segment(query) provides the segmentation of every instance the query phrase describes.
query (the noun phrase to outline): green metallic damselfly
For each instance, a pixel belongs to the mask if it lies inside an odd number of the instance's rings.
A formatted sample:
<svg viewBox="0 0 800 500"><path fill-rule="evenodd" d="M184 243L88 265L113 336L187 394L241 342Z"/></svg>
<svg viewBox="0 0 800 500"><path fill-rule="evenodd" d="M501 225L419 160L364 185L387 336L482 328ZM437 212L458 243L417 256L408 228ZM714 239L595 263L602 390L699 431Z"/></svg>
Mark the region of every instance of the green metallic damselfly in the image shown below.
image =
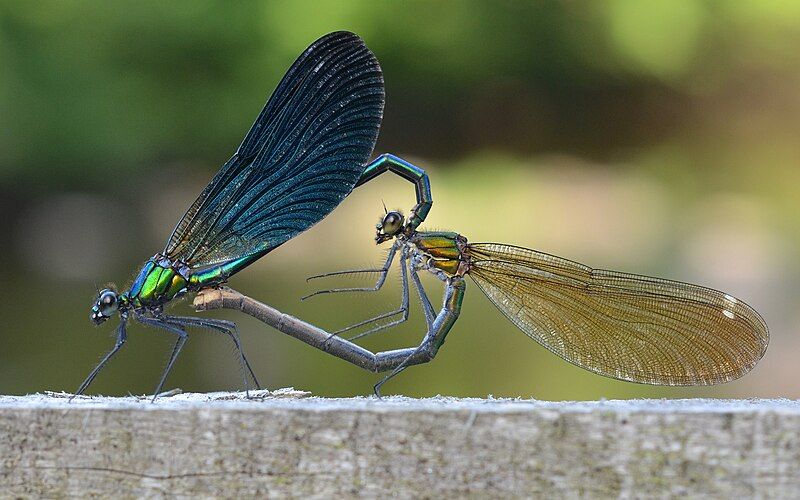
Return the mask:
<svg viewBox="0 0 800 500"><path fill-rule="evenodd" d="M386 154L367 164L373 150L383 113L384 95L383 77L377 60L357 35L347 32L334 32L321 38L309 46L287 71L232 158L226 162L179 221L165 247L146 262L127 291L119 292L113 287L100 291L89 317L98 326L116 314L120 318L115 344L85 379L75 394L83 394L104 366L126 344L128 319L169 332L177 338L153 397L159 394L188 336L186 328L200 328L224 334L232 340L238 352L246 392L249 388L248 373L258 387L258 381L244 353L235 324L229 321L165 314L165 307L184 294L221 286L233 275L324 218L350 193L352 189L389 170L416 184L420 221L430 208L428 179L413 166Z"/></svg>
<svg viewBox="0 0 800 500"><path fill-rule="evenodd" d="M755 310L737 298L713 289L676 281L591 268L576 262L522 247L496 243L469 243L465 237L453 232L425 232L417 229L433 203L429 191L425 192L428 203L422 218L415 209L407 221L399 211L387 212L377 227L376 244L393 241L385 264L379 269L349 270L314 276L309 279L368 272L380 274L374 287L323 290L312 294L378 291L382 287L395 256L399 255L402 295L401 308L330 333L228 289L209 291L199 296L195 303L198 310L225 308L241 310L313 346L373 372L391 372L373 388L379 397L381 385L407 367L433 360L460 315L468 275L503 314L523 332L560 357L580 367L604 376L643 384L682 386L721 384L739 378L755 366L765 352L769 339L767 324ZM396 326L407 319L409 306L409 275L421 302L427 329L419 346L373 353L352 342L357 338ZM443 306L436 313L419 278L419 271L430 272L444 284ZM339 334L382 321L379 325L349 339L340 338ZM430 185L423 170L409 164L405 169L425 181L417 185Z"/></svg>

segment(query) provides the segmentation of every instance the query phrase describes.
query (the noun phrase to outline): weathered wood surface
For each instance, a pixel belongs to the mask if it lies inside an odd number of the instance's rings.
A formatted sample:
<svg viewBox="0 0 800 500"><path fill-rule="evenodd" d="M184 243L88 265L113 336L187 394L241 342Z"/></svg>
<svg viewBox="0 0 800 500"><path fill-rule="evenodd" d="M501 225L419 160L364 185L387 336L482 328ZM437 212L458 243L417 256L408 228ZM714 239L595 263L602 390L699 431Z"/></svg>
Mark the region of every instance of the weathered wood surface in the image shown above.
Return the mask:
<svg viewBox="0 0 800 500"><path fill-rule="evenodd" d="M286 390L254 400L243 400L240 394L184 394L160 399L154 404L134 398L80 398L70 404L58 395L0 396L0 496L219 496L380 496L387 495L435 497L445 496L646 497L690 494L729 498L750 497L800 497L800 402L785 400L652 400L555 403L527 400L425 399L391 398L321 399Z"/></svg>

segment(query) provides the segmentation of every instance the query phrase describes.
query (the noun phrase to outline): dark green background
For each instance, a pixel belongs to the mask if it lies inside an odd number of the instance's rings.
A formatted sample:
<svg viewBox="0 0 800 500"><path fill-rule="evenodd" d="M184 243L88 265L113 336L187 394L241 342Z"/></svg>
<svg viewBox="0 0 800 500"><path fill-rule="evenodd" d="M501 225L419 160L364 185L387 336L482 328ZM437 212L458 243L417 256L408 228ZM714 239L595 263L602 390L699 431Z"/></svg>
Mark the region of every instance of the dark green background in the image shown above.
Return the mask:
<svg viewBox="0 0 800 500"><path fill-rule="evenodd" d="M310 42L331 30L346 29L359 33L381 61L388 89L385 117L377 150L404 155L430 172L436 203L425 227L458 230L474 241L499 241L523 245L603 267L706 284L740 297L761 311L772 329L772 344L762 363L744 379L718 388L654 388L604 379L569 365L529 340L500 315L474 285L469 287L461 318L434 363L409 370L385 389L409 395L518 396L557 399L647 396L800 396L798 286L800 118L800 3L752 0L725 2L616 0L605 2L9 2L0 5L0 393L74 389L113 341L111 323L94 329L87 319L96 288L111 279L124 287L146 258L161 249L174 223L220 165L232 153L284 71ZM303 278L313 273L378 264L385 253L371 242L381 204L408 209L414 201L410 187L397 179L383 178L351 195L331 217L235 277L231 284L243 292L331 330L397 305L397 278L380 294L355 297L324 297L300 303L298 297L316 289ZM368 394L376 377L235 314L217 315L238 321L249 356L268 387L294 386L323 395ZM152 391L173 340L161 331L132 326L128 346L91 387L93 391L115 394ZM167 385L190 390L239 389L238 363L225 339L194 332ZM366 341L371 349L416 344L423 333L418 309L407 326ZM438 283L427 280L437 305ZM172 312L190 313L183 301Z"/></svg>

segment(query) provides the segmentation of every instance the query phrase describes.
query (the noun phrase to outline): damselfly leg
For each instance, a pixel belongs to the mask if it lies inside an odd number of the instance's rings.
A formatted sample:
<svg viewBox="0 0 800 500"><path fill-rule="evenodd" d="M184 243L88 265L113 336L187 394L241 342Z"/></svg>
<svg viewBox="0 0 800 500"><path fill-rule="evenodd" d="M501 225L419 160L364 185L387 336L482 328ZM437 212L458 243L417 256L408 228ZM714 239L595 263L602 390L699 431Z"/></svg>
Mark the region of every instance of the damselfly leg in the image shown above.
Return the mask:
<svg viewBox="0 0 800 500"><path fill-rule="evenodd" d="M409 271L423 309L428 329L430 329L436 316L432 305L426 293L419 276L416 265L413 261L409 267Z"/></svg>
<svg viewBox="0 0 800 500"><path fill-rule="evenodd" d="M343 328L332 333L331 336L337 336L341 334L381 320L401 315L399 319L383 324L361 333L348 340L354 340L403 323L408 319L409 303L407 266L407 254L405 249L402 249L400 258L401 284L402 291L401 304L399 308L356 323ZM377 282L373 287L357 288L343 288L318 291L302 298L303 300L316 295L328 293L361 292L369 292L381 290L392 264L399 245L393 245L382 268L361 270L343 271L328 273L308 278L308 280L324 277L370 272L377 272L381 273Z"/></svg>
<svg viewBox="0 0 800 500"><path fill-rule="evenodd" d="M349 326L332 333L332 335L338 336L342 333L373 323L380 320L393 317L399 314L403 314L400 318L372 328L347 339L352 341L392 327L401 324L407 320L409 315L409 291L407 267L407 258L405 250L402 250L399 264L401 276L401 286L402 290L401 303L399 308Z"/></svg>
<svg viewBox="0 0 800 500"><path fill-rule="evenodd" d="M159 318L151 318L140 315L136 315L136 319L143 324L163 329L178 336L160 380L155 390L151 401L155 401L157 397L162 391L163 386L174 364L188 337L188 335L183 328L173 325Z"/></svg>
<svg viewBox="0 0 800 500"><path fill-rule="evenodd" d="M184 327L188 326L201 328L222 333L228 336L234 344L239 356L240 366L243 376L245 391L249 393L249 387L246 370L248 371L254 382L257 388L261 389L261 385L244 353L236 324L230 321L213 319L209 319L186 316L163 316L164 321L179 327Z"/></svg>
<svg viewBox="0 0 800 500"><path fill-rule="evenodd" d="M428 343L436 337L430 335L438 329L442 329L441 325L435 328L434 323L437 317L434 312L433 308L422 284L417 272L417 262L412 262L410 266L410 271L425 314L428 331L423 342L386 376L377 383L373 388L373 392L377 397L381 397L381 388L384 384L407 368L410 364L411 360L418 356L421 351L432 348ZM448 299L450 289L454 287L453 283L447 279L442 279L446 282L445 299L443 309L452 320L441 337L441 342L436 347L436 351L444 341L444 337L460 313L461 298L454 303ZM455 288L460 290L458 296L463 298L463 282L458 278ZM434 351L431 360L436 352Z"/></svg>
<svg viewBox="0 0 800 500"><path fill-rule="evenodd" d="M387 330L408 320L409 314L409 286L406 271L411 275L412 281L421 303L426 322L427 328L431 328L436 315L419 277L418 272L414 265L409 265L409 261L403 257L401 265L402 304L400 309L386 313L351 326L333 333L332 335L338 335L344 331L356 328L372 322L392 316L401 312L403 313L403 318L380 325L369 330L347 339L353 341L375 333Z"/></svg>
<svg viewBox="0 0 800 500"><path fill-rule="evenodd" d="M116 342L114 347L108 352L91 372L73 395L69 399L70 402L75 396L80 395L85 391L108 361L120 350L127 340L126 326L127 320L127 314L123 314L119 325L116 331Z"/></svg>
<svg viewBox="0 0 800 500"><path fill-rule="evenodd" d="M333 293L358 292L374 292L380 290L385 282L395 255L399 246L394 244L390 249L385 262L382 268L354 270L348 270L326 273L309 277L306 280L307 282L316 279L327 277L355 274L375 273L379 273L379 278L373 287L361 287L341 288L322 290L317 291L302 297L301 301L319 295Z"/></svg>

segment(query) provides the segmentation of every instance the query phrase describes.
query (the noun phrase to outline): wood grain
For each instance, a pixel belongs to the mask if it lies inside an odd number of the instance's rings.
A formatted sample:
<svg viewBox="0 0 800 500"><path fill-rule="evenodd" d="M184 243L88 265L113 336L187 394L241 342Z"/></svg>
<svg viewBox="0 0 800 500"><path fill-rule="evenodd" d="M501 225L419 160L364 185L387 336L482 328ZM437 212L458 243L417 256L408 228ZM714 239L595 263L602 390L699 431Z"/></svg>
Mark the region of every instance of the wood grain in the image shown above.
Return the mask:
<svg viewBox="0 0 800 500"><path fill-rule="evenodd" d="M128 497L197 496L201 497L266 496L367 496L435 497L444 496L635 497L701 495L732 498L745 496L792 497L800 496L800 402L785 400L650 400L561 403L513 400L373 398L329 399L307 397L307 393L285 390L246 400L238 393L186 394L163 398L153 404L133 398L81 398L70 404L61 395L0 396L0 483L2 496L103 496Z"/></svg>

